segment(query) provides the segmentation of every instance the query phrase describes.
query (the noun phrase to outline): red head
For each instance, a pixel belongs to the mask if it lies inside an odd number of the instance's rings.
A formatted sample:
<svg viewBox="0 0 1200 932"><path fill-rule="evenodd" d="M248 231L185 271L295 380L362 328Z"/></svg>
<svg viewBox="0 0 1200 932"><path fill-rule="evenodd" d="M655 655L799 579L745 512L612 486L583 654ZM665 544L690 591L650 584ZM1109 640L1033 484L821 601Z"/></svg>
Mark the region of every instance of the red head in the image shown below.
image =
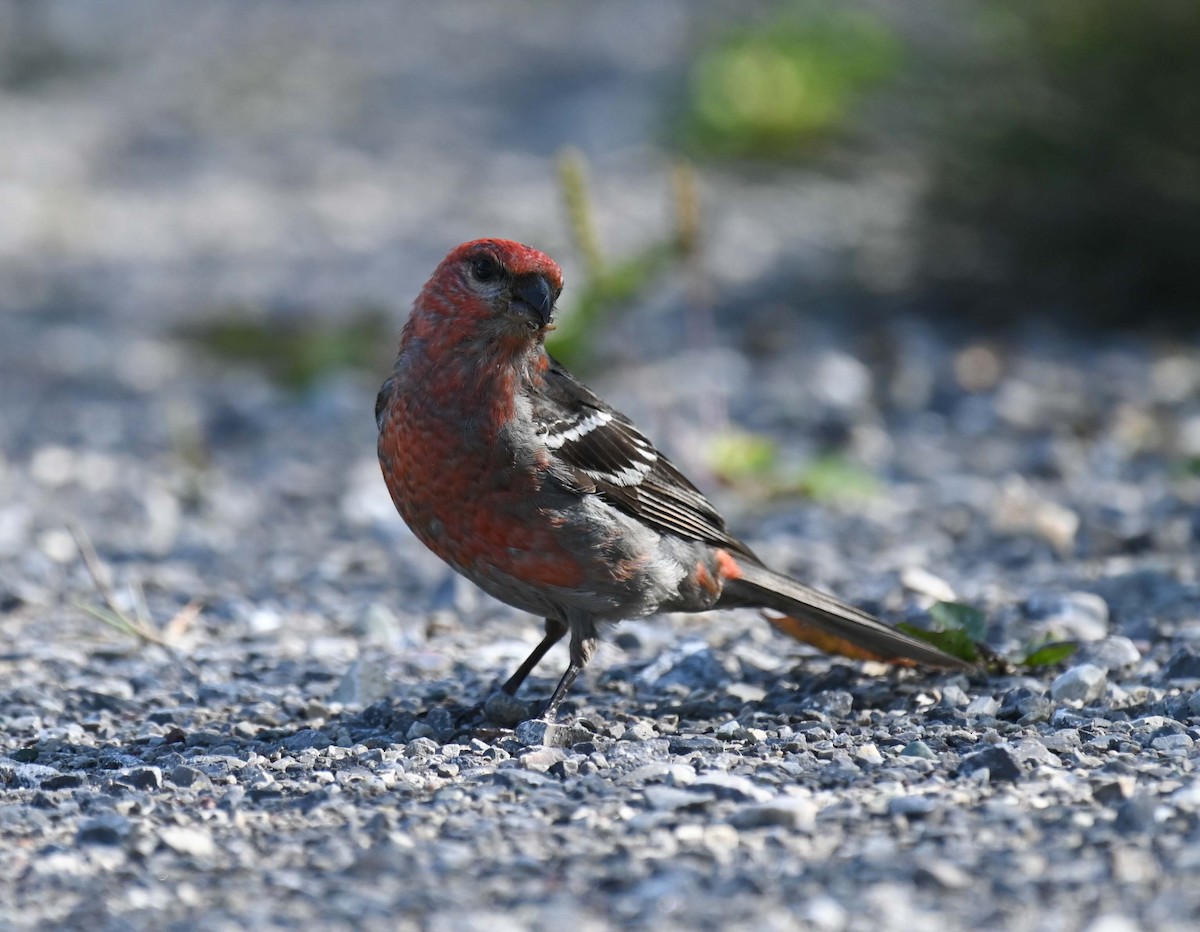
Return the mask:
<svg viewBox="0 0 1200 932"><path fill-rule="evenodd" d="M514 350L540 343L551 324L554 305L562 289L562 273L556 262L539 251L510 240L480 239L459 245L442 261L426 284L414 306L411 324L424 339L449 338L451 342L479 339L494 346Z"/></svg>

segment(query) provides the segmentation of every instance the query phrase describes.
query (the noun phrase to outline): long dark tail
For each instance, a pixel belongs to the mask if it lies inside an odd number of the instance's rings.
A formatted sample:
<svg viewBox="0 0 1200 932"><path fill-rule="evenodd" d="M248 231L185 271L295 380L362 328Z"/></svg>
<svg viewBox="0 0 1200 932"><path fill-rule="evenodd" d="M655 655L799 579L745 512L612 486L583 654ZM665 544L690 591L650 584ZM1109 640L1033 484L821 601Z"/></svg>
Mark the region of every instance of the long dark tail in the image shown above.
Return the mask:
<svg viewBox="0 0 1200 932"><path fill-rule="evenodd" d="M919 663L943 668L973 669L972 665L916 638L890 627L872 616L829 595L747 560L737 560L741 578L726 579L722 600L724 604L773 609L789 617L770 620L774 626L800 640L830 652L861 659L872 659L896 663Z"/></svg>

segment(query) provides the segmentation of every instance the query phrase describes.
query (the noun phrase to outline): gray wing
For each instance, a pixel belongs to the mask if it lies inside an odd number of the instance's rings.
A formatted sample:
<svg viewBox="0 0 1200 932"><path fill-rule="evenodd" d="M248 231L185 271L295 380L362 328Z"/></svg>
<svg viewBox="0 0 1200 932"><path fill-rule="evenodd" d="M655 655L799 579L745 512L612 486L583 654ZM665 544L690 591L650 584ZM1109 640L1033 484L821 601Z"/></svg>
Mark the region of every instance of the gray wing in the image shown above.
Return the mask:
<svg viewBox="0 0 1200 932"><path fill-rule="evenodd" d="M725 521L700 491L622 414L611 407L552 359L541 386L530 394L540 439L572 474L579 492L598 495L619 509L665 532L719 546L757 560L747 546L728 533Z"/></svg>

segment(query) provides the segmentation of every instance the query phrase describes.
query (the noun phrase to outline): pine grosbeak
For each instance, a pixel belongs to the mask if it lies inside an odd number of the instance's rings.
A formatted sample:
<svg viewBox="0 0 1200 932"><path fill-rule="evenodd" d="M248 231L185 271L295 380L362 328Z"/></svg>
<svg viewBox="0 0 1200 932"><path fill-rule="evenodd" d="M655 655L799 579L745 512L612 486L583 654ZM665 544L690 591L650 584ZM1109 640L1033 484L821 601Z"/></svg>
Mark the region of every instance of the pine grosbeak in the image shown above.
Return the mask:
<svg viewBox="0 0 1200 932"><path fill-rule="evenodd" d="M557 640L569 632L569 665L546 706L544 717L552 721L568 689L588 661L606 625L663 611L697 612L726 607L762 607L786 614L775 625L806 641L850 656L963 668L965 663L886 625L862 611L766 568L747 546L727 531L725 521L690 481L623 415L602 401L547 354L543 344L563 284L559 266L543 253L515 242L487 238L460 245L443 260L422 291L402 332L396 364L377 398L378 453L385 480L398 511L418 538L453 568L499 600L545 618L545 637L502 688L512 694Z"/></svg>

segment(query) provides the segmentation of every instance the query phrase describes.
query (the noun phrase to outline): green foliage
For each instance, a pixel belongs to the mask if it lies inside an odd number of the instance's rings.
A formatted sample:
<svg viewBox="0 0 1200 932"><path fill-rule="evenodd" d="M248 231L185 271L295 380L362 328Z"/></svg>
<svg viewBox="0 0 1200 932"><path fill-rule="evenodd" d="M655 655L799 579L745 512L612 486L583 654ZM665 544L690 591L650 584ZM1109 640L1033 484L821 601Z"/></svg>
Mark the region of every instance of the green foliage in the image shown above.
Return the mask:
<svg viewBox="0 0 1200 932"><path fill-rule="evenodd" d="M277 381L294 390L304 390L325 375L347 368L382 371L391 352L395 336L394 325L382 310L372 307L360 308L342 319L329 321L312 318L280 317L265 319L247 309L234 307L214 321L187 330L185 334L191 341L216 357L261 368Z"/></svg>
<svg viewBox="0 0 1200 932"><path fill-rule="evenodd" d="M932 631L903 623L896 625L898 629L969 663L982 665L992 672L1013 673L1015 665L994 652L983 643L987 627L987 619L983 612L969 604L954 602L937 602L928 610L935 627ZM1079 646L1076 642L1056 642L1028 650L1024 659L1015 664L1016 668L1035 670L1059 664L1074 654Z"/></svg>
<svg viewBox="0 0 1200 932"><path fill-rule="evenodd" d="M930 616L937 627L931 631L903 623L896 626L899 630L928 643L953 656L973 664L979 663L987 658L981 642L986 633L986 617L982 612L970 605L954 602L937 602L930 609Z"/></svg>
<svg viewBox="0 0 1200 932"><path fill-rule="evenodd" d="M1172 465L1172 474L1179 478L1200 477L1200 456L1192 456L1182 458Z"/></svg>
<svg viewBox="0 0 1200 932"><path fill-rule="evenodd" d="M1079 646L1077 642L1057 642L1055 643L1047 644L1028 653L1021 665L1027 668L1039 668L1057 665L1069 658L1077 651Z"/></svg>
<svg viewBox="0 0 1200 932"><path fill-rule="evenodd" d="M732 486L748 480L775 485L771 478L777 474L780 464L778 446L772 439L759 434L735 430L727 430L713 437L708 452L709 465L716 477Z"/></svg>
<svg viewBox="0 0 1200 932"><path fill-rule="evenodd" d="M977 306L989 298L1007 316L1015 301L1038 300L1075 308L1093 319L1143 324L1148 315L1174 314L1193 323L1200 283L1194 248L1200 237L1200 5L1191 0L1136 3L1125 0L1060 0L1054 3L988 5L979 9L982 41L961 61L942 68L931 91L944 111L936 135L925 252L930 273L963 286Z"/></svg>
<svg viewBox="0 0 1200 932"><path fill-rule="evenodd" d="M900 61L900 44L883 23L865 14L831 8L809 13L796 8L769 22L741 29L699 56L691 72L682 142L697 153L727 157L790 159L843 130L864 93L894 74Z"/></svg>
<svg viewBox="0 0 1200 932"><path fill-rule="evenodd" d="M899 630L933 646L952 656L973 664L980 663L981 654L975 641L962 629L939 630L925 630L903 622L895 626Z"/></svg>
<svg viewBox="0 0 1200 932"><path fill-rule="evenodd" d="M714 436L708 451L708 462L716 477L727 484L754 490L765 497L802 496L821 502L828 503L869 498L878 493L880 483L871 473L841 455L828 453L802 464L787 462L781 456L777 445L772 439L759 434L737 430L728 430Z"/></svg>
<svg viewBox="0 0 1200 932"><path fill-rule="evenodd" d="M644 292L671 269L694 253L698 234L699 212L694 180L690 168L680 164L673 172L676 218L675 228L668 236L633 255L613 260L603 254L596 229L592 202L587 186L585 163L581 153L567 149L560 158L560 182L574 244L584 261L585 280L572 291L574 302L567 313L558 318L556 328L547 340L547 349L568 367L587 371L593 334L601 321L632 306Z"/></svg>
<svg viewBox="0 0 1200 932"><path fill-rule="evenodd" d="M827 502L847 500L860 500L876 496L880 491L879 481L873 474L843 456L829 452L811 461L797 474L794 486L796 491L816 501Z"/></svg>
<svg viewBox="0 0 1200 932"><path fill-rule="evenodd" d="M974 640L982 640L986 634L986 616L978 609L968 604L956 602L936 602L930 609L930 617L943 631L961 630Z"/></svg>
<svg viewBox="0 0 1200 932"><path fill-rule="evenodd" d="M551 354L568 366L586 370L592 334L605 317L630 307L643 292L666 272L678 254L671 243L661 243L639 254L600 267L597 271L590 273L580 288L576 289L574 303L567 314L560 318L555 329L547 340L547 346Z"/></svg>

